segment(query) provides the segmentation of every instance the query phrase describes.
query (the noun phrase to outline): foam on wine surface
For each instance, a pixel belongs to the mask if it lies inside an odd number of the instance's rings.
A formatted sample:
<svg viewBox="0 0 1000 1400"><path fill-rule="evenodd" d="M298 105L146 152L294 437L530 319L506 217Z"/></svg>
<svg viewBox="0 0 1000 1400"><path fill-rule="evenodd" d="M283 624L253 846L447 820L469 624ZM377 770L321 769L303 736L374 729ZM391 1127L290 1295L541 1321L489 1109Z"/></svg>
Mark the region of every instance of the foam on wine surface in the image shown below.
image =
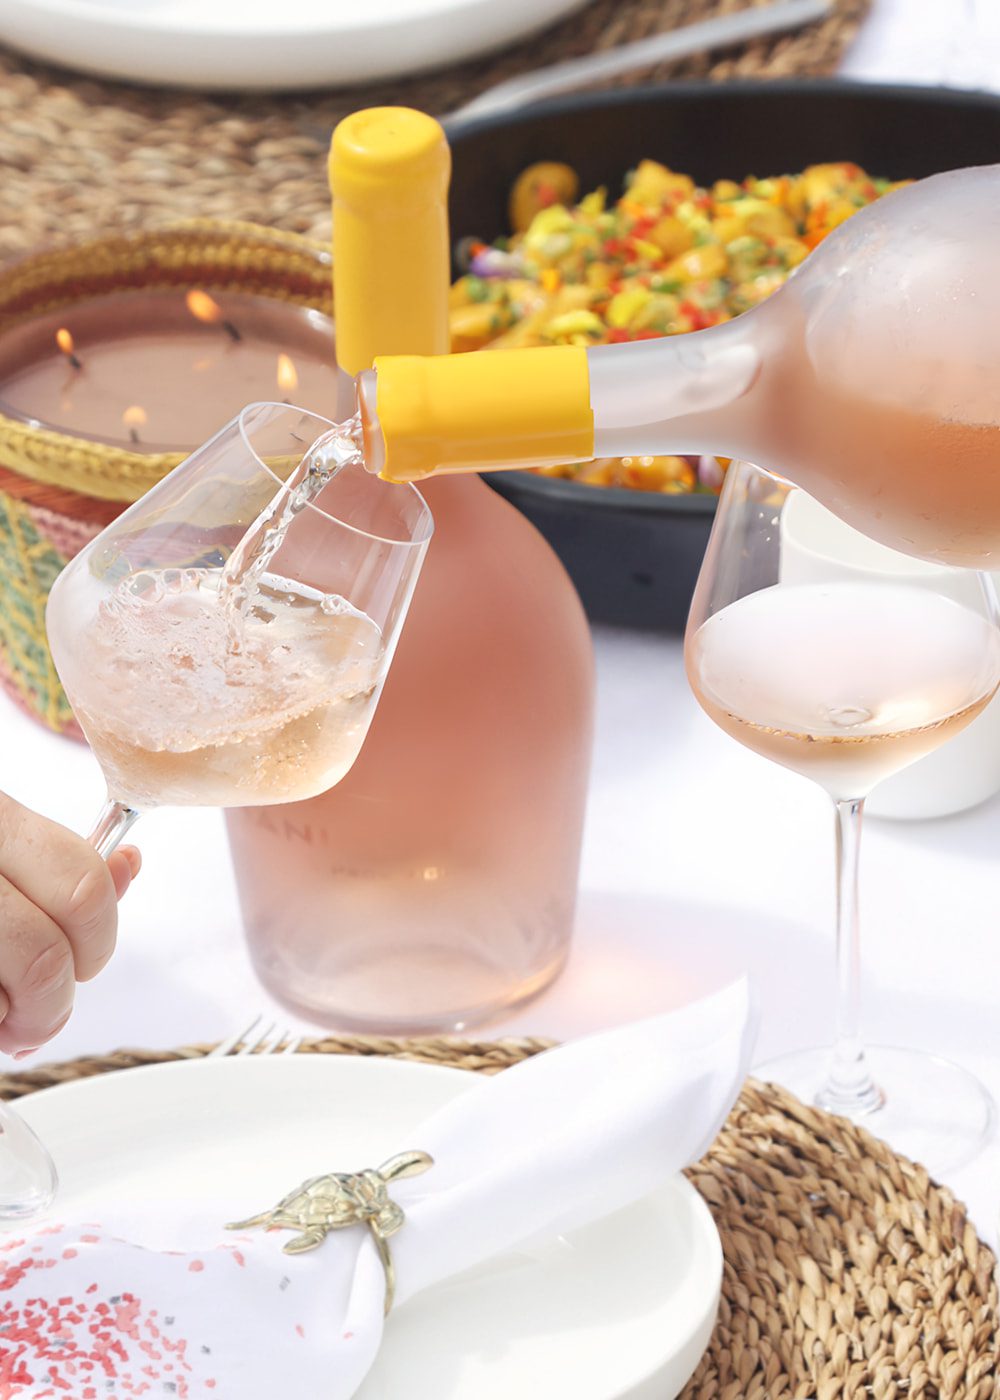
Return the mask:
<svg viewBox="0 0 1000 1400"><path fill-rule="evenodd" d="M221 569L166 569L130 574L98 603L88 630L87 667L74 679L73 702L82 726L106 774L112 798L142 809L158 805L241 805L292 801L321 792L344 776L360 749L382 680L383 650L379 627L344 599L268 573L257 577L240 618L239 648L232 649L232 612Z"/></svg>
<svg viewBox="0 0 1000 1400"><path fill-rule="evenodd" d="M838 799L862 798L881 780L927 754L960 731L982 711L1000 684L1000 637L986 618L930 590L898 584L840 582L767 588L745 596L711 617L688 639L688 677L703 708L721 728L749 748L816 781Z"/></svg>

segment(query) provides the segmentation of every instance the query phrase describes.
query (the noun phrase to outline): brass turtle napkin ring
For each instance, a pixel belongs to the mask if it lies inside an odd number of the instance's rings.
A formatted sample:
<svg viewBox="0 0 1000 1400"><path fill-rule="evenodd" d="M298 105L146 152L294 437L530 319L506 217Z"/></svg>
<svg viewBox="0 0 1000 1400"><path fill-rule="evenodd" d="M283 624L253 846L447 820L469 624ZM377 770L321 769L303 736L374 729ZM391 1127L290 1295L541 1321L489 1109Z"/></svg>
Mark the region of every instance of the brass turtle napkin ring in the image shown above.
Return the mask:
<svg viewBox="0 0 1000 1400"><path fill-rule="evenodd" d="M311 1178L287 1195L273 1208L248 1219L227 1225L226 1229L241 1230L257 1227L294 1229L300 1232L284 1246L284 1253L297 1254L317 1248L330 1232L366 1223L371 1231L384 1270L386 1283L384 1313L388 1316L395 1294L395 1272L388 1240L405 1222L404 1211L389 1197L387 1188L394 1180L423 1173L433 1165L433 1158L424 1152L410 1151L393 1156L378 1169L366 1169L359 1173L334 1173Z"/></svg>

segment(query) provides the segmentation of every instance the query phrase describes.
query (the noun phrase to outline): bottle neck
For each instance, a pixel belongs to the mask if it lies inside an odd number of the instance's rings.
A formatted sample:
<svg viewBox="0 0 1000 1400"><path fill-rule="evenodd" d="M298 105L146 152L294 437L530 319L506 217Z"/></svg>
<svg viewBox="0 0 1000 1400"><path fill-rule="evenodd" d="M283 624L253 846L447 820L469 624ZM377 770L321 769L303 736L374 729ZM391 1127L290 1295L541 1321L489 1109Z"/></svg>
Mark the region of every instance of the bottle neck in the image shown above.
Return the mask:
<svg viewBox="0 0 1000 1400"><path fill-rule="evenodd" d="M432 475L535 466L566 465L600 456L711 452L739 456L737 442L742 436L742 404L759 379L763 360L757 318L751 315L702 332L644 342L595 348L561 347L436 356L379 356L374 371L359 376L358 393L368 469L392 481L418 481Z"/></svg>
<svg viewBox="0 0 1000 1400"><path fill-rule="evenodd" d="M752 389L759 376L763 359L758 345L748 332L747 320L741 319L699 332L615 346L596 347L587 352L591 406L594 418L594 456L599 457L709 453L733 454L727 412Z"/></svg>

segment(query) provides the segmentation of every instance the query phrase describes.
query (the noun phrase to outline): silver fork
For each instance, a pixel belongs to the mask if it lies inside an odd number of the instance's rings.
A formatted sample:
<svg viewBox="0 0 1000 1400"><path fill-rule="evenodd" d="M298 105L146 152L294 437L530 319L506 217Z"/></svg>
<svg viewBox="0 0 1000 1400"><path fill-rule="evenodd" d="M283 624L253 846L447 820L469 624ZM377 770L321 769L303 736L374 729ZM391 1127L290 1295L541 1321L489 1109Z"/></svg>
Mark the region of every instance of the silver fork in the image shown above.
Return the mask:
<svg viewBox="0 0 1000 1400"><path fill-rule="evenodd" d="M282 1054L289 1055L296 1053L303 1040L303 1036L293 1036L287 1028L278 1031L278 1022L268 1024L265 1013L259 1013L247 1027L224 1041L209 1052L209 1057L215 1057Z"/></svg>

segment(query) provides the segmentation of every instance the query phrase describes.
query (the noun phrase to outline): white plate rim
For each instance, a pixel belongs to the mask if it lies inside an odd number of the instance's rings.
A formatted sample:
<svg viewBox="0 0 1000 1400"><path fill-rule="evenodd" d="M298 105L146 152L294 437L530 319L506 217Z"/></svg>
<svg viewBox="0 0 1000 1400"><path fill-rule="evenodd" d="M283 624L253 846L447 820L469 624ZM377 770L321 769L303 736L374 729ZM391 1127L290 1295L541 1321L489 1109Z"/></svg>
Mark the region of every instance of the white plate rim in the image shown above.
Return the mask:
<svg viewBox="0 0 1000 1400"><path fill-rule="evenodd" d="M480 1077L458 1067L379 1056L322 1055L200 1057L158 1062L76 1079L33 1092L15 1104L32 1127L37 1115L43 1122L37 1125L43 1134L54 1105L57 1120L65 1103L86 1107L86 1097L102 1095L118 1086L178 1078L208 1072L223 1080L230 1075L252 1077L265 1067L287 1066L276 1073L288 1073L292 1064L299 1067L297 1071L318 1077L373 1073L378 1076L435 1078L470 1092L476 1087ZM620 1393L620 1400L649 1400L664 1393L658 1387L665 1370L682 1353L691 1348L692 1339L701 1337L700 1356L713 1329L721 1291L724 1263L721 1239L708 1206L694 1186L680 1172L668 1179L650 1199L667 1192L678 1194L697 1237L691 1254L706 1250L705 1267L715 1281L713 1296L701 1299L694 1308L689 1307L686 1329L670 1350L657 1357L650 1372L629 1375L629 1389Z"/></svg>
<svg viewBox="0 0 1000 1400"><path fill-rule="evenodd" d="M117 5L106 0L3 0L0 39L30 54L83 71L117 79L211 91L286 90L344 86L448 66L518 41L582 8L586 0L422 0L382 0L384 8L346 4L321 5L320 0L293 0L251 13L232 3L224 15L209 5L185 7L178 18L130 2Z"/></svg>

